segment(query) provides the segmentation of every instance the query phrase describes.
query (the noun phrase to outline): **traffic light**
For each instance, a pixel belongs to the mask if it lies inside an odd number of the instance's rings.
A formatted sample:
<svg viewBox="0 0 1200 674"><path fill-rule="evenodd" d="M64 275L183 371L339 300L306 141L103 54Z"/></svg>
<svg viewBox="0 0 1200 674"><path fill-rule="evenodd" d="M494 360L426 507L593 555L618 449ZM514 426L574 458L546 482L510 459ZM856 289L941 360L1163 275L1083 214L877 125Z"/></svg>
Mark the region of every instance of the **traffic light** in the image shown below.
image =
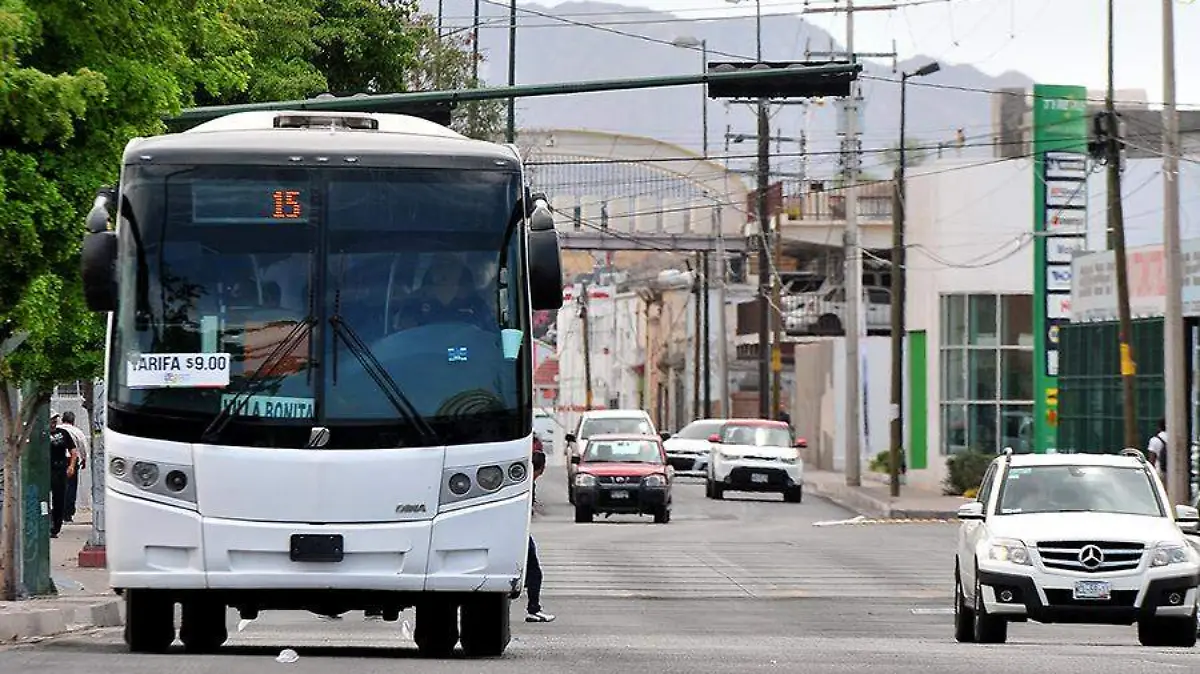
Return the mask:
<svg viewBox="0 0 1200 674"><path fill-rule="evenodd" d="M785 70L793 71L794 75L732 81L710 81L707 85L709 99L733 99L845 97L849 95L851 83L857 78L857 71L832 73L826 72L812 72L814 67L836 65L851 65L848 61L798 62L748 62L716 61L707 63L707 73L712 74L742 71Z"/></svg>

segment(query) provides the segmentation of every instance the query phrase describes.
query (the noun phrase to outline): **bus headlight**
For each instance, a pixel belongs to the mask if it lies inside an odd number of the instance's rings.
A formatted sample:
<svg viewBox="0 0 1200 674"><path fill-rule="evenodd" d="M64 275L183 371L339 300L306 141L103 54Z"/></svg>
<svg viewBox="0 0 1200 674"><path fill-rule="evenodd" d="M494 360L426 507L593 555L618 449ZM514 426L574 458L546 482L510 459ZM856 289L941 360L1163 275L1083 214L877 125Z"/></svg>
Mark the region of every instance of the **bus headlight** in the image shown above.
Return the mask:
<svg viewBox="0 0 1200 674"><path fill-rule="evenodd" d="M444 469L442 485L439 496L439 505L445 506L495 497L511 497L529 489L529 470L527 461L516 459L494 459L484 464L451 466Z"/></svg>
<svg viewBox="0 0 1200 674"><path fill-rule="evenodd" d="M159 476L159 470L157 465L153 463L139 461L134 463L133 468L133 479L136 484L144 489L148 489L157 483Z"/></svg>
<svg viewBox="0 0 1200 674"><path fill-rule="evenodd" d="M521 482L526 478L528 471L524 462L518 462L510 465L508 472L509 478L514 482Z"/></svg>
<svg viewBox="0 0 1200 674"><path fill-rule="evenodd" d="M463 496L471 489L471 481L469 477L463 473L455 473L450 479L448 485L451 492L457 496Z"/></svg>
<svg viewBox="0 0 1200 674"><path fill-rule="evenodd" d="M143 493L143 497L149 497L154 501L156 496L179 505L179 501L194 504L197 498L192 466L155 461L139 460L132 457L112 456L108 459L109 483L114 486L118 483L125 483L133 486Z"/></svg>
<svg viewBox="0 0 1200 674"><path fill-rule="evenodd" d="M504 473L502 469L497 466L490 465L479 468L476 474L476 479L481 488L489 492L497 490L502 484L504 480Z"/></svg>

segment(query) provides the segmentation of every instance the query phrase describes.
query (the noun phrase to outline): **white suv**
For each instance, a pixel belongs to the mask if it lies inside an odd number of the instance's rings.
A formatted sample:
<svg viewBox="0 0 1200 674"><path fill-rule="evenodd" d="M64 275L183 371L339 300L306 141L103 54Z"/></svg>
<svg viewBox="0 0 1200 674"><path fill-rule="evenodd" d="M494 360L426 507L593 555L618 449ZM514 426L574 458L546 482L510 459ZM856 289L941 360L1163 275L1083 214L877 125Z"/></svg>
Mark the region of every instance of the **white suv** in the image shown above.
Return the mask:
<svg viewBox="0 0 1200 674"><path fill-rule="evenodd" d="M1197 587L1200 583L1200 556L1184 536L1197 531L1198 509L1183 504L1172 508L1157 474L1138 450L1124 450L1121 455L1092 454L1012 455L1010 449L988 467L976 501L961 506L957 515L962 522L956 555L955 594L955 638L961 642L1003 643L1007 639L1008 621L1136 625L1142 645L1193 647L1197 641Z"/></svg>

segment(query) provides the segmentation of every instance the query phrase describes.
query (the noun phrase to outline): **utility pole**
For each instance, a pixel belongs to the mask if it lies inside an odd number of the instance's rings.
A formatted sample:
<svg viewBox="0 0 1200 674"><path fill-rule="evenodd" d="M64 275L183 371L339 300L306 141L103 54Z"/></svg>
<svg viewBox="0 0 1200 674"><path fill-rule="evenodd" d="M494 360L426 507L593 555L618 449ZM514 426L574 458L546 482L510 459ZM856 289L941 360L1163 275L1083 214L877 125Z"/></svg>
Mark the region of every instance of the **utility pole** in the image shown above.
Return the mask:
<svg viewBox="0 0 1200 674"><path fill-rule="evenodd" d="M1105 139L1105 159L1107 166L1107 221L1110 247L1114 250L1118 302L1120 371L1122 375L1124 411L1124 446L1137 448L1139 444L1136 410L1136 361L1131 345L1131 318L1121 184L1121 150L1120 127L1115 108L1114 72L1115 68L1114 0L1108 0L1107 9L1108 43L1107 82L1104 119Z"/></svg>
<svg viewBox="0 0 1200 674"><path fill-rule="evenodd" d="M510 0L509 31L508 87L515 86L516 65L517 9L516 0ZM508 97L507 103L506 143L515 143L515 97Z"/></svg>
<svg viewBox="0 0 1200 674"><path fill-rule="evenodd" d="M702 311L700 278L693 273L692 291L694 303L693 359L693 407L692 418L697 419L701 418L701 350ZM696 252L696 268L699 269L701 253Z"/></svg>
<svg viewBox="0 0 1200 674"><path fill-rule="evenodd" d="M580 305L579 316L581 320L585 387L585 410L589 411L593 409L593 394L591 370L590 338L589 307L589 291L588 284L585 280L581 285L581 290L579 299Z"/></svg>
<svg viewBox="0 0 1200 674"><path fill-rule="evenodd" d="M472 72L471 87L479 87L478 71L479 55L480 21L481 0L474 0L473 9L472 44ZM477 103L470 107L469 114L469 125L471 130L474 131L478 128L478 115L479 107Z"/></svg>
<svg viewBox="0 0 1200 674"><path fill-rule="evenodd" d="M717 304L717 332L719 336L717 341L720 346L718 353L718 363L719 377L718 381L719 391L720 416L726 417L730 416L729 393L729 385L727 315L726 309L727 295L728 264L724 247L723 223L721 210L714 207L718 237L716 242L717 250L717 257L716 266L719 280ZM728 171L724 177L726 187L725 193L728 194Z"/></svg>
<svg viewBox="0 0 1200 674"><path fill-rule="evenodd" d="M1182 314L1182 258L1179 225L1179 121L1176 107L1175 32L1172 0L1163 0L1163 51L1164 107L1163 111L1164 243L1166 281L1166 299L1164 315L1165 350L1164 359L1168 461L1168 492L1174 504L1188 504L1190 500L1190 457L1187 427L1184 325Z"/></svg>
<svg viewBox="0 0 1200 674"><path fill-rule="evenodd" d="M758 98L758 228L761 234L758 244L758 414L764 419L770 419L770 398L767 391L775 347L770 340L770 316L773 312L768 298L770 291L770 253L767 248L770 244L770 211L767 198L770 187L770 119L768 115L766 98ZM762 64L762 2L755 2L757 34L755 42L755 59Z"/></svg>
<svg viewBox="0 0 1200 674"><path fill-rule="evenodd" d="M708 419L712 417L711 382L710 300L709 263L708 251L701 251L701 266L703 301L703 369L704 373L703 384L703 417Z"/></svg>
<svg viewBox="0 0 1200 674"><path fill-rule="evenodd" d="M846 223L844 241L844 255L847 316L844 325L846 349L845 402L846 414L845 471L846 485L861 486L861 465L862 401L860 379L860 342L862 290L862 258L858 243L857 176L859 158L858 135L858 100L860 89L857 80L851 83L850 94L845 103L846 117L846 132L844 140L846 151ZM851 63L857 60L854 48L854 11L853 0L846 0L847 32L846 47Z"/></svg>

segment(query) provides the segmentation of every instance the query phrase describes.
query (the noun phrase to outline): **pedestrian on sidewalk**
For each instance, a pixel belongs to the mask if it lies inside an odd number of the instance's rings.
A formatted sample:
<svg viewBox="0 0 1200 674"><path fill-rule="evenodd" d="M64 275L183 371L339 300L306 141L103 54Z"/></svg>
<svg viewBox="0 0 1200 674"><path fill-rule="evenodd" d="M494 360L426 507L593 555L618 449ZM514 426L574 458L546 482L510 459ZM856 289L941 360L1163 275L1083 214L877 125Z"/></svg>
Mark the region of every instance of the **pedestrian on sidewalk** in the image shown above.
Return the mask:
<svg viewBox="0 0 1200 674"><path fill-rule="evenodd" d="M531 534L529 538L526 571L527 608L526 623L545 623L554 621L556 616L544 612L540 603L542 579L543 578L535 542ZM536 481L544 472L546 461L545 453L535 451L532 455L533 477L534 482L533 491L533 500L536 504Z"/></svg>
<svg viewBox="0 0 1200 674"><path fill-rule="evenodd" d="M1150 463L1155 466L1160 475L1161 479L1166 480L1167 472L1166 474L1168 457L1167 448L1167 436L1165 418L1160 418L1157 427L1157 432L1150 439L1147 446L1147 458Z"/></svg>
<svg viewBox="0 0 1200 674"><path fill-rule="evenodd" d="M57 426L67 431L71 436L74 442L78 459L76 469L67 480L63 521L69 523L74 522L79 485L79 476L87 467L90 454L89 443L84 431L75 425L76 418L73 411L68 410L62 413L61 421Z"/></svg>
<svg viewBox="0 0 1200 674"><path fill-rule="evenodd" d="M51 509L51 538L57 538L61 530L64 520L68 479L77 472L78 453L75 442L70 433L59 425L60 415L52 411L49 430Z"/></svg>

